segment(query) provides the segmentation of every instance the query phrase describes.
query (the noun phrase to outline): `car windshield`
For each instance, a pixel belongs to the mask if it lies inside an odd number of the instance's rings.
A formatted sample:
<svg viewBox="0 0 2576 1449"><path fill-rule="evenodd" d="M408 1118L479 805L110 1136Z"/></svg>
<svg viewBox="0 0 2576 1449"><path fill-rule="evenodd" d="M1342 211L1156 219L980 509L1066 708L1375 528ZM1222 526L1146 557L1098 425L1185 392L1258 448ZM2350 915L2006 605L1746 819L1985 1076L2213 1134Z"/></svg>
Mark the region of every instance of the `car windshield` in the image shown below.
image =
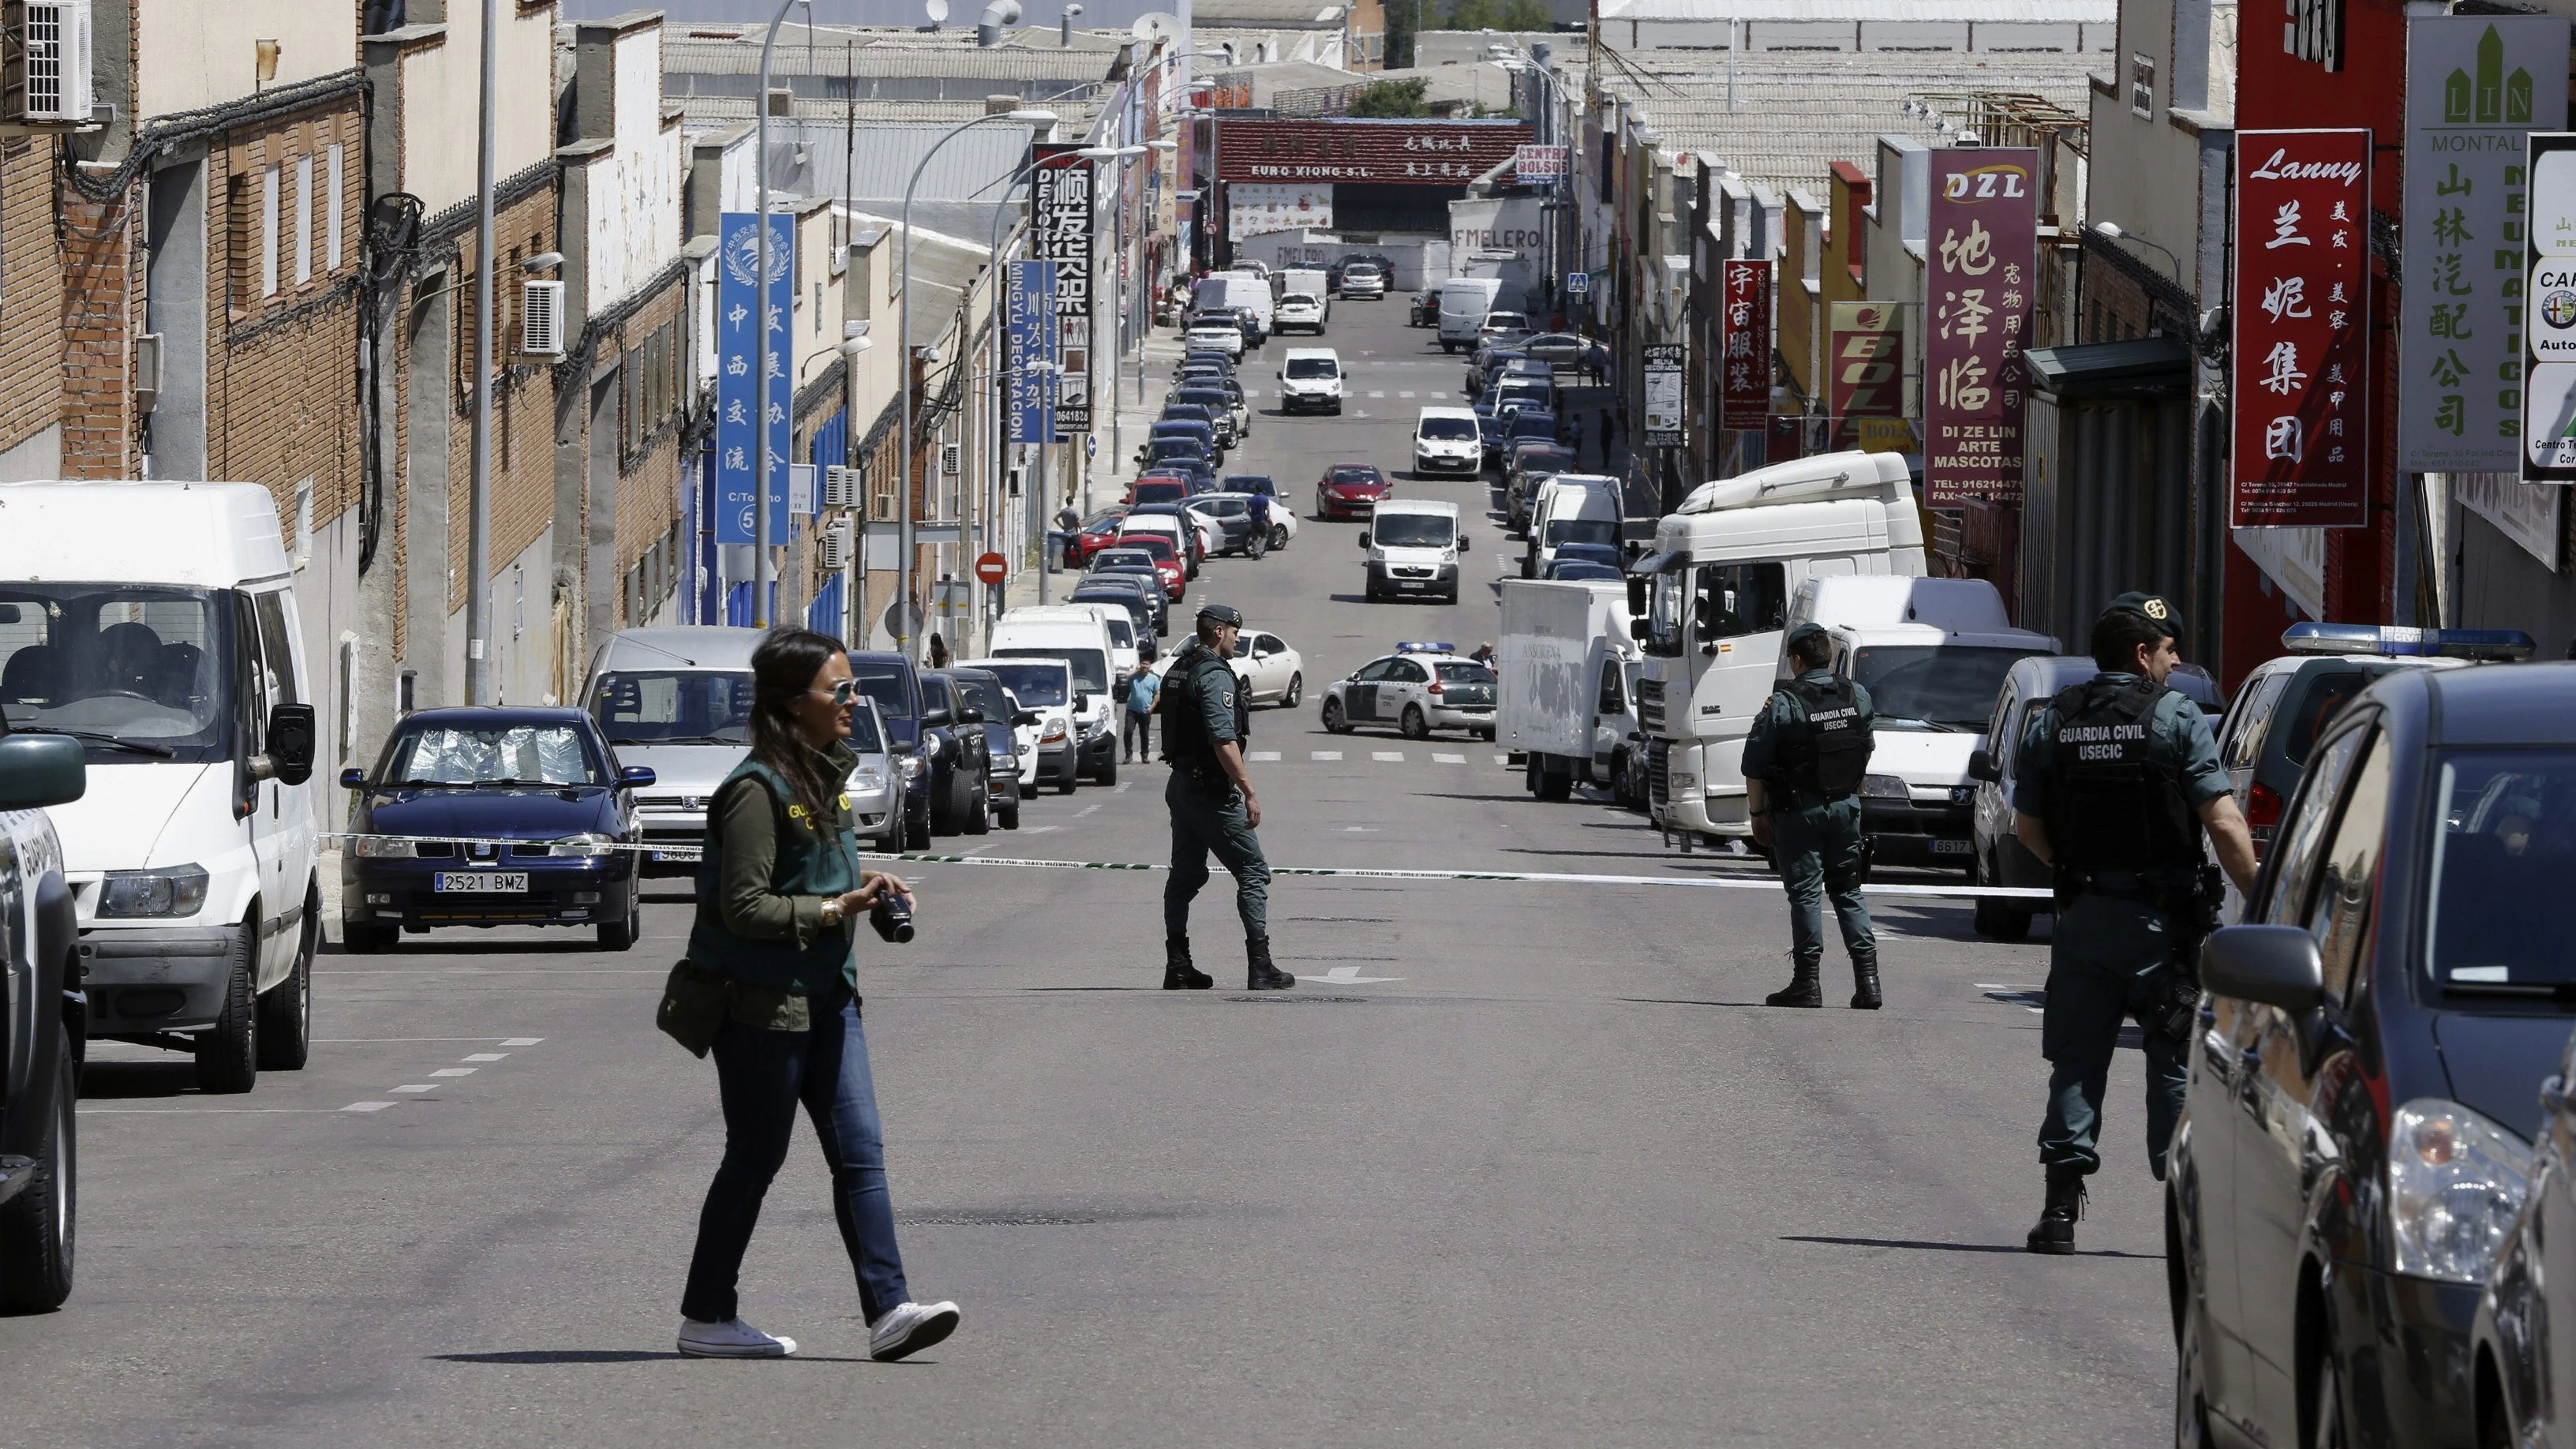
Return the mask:
<svg viewBox="0 0 2576 1449"><path fill-rule="evenodd" d="M1178 554L1170 537L1149 533L1122 535L1121 543L1135 550L1143 552L1151 559L1159 561L1174 560Z"/></svg>
<svg viewBox="0 0 2576 1449"><path fill-rule="evenodd" d="M1109 683L1108 658L1102 650L1075 648L1004 648L996 652L1003 658L1040 658L1061 660L1070 668L1077 690L1088 693L1099 693L1107 690Z"/></svg>
<svg viewBox="0 0 2576 1449"><path fill-rule="evenodd" d="M1194 388L1175 393L1175 405L1207 408L1211 414L1228 409L1229 405L1227 397L1223 391L1212 388Z"/></svg>
<svg viewBox="0 0 2576 1449"><path fill-rule="evenodd" d="M2043 650L1945 645L1863 647L1853 654L1851 677L1869 692L1879 728L1981 731L1990 715L2012 664Z"/></svg>
<svg viewBox="0 0 2576 1449"><path fill-rule="evenodd" d="M1130 617L1123 613L1105 620L1114 647L1135 648L1135 637Z"/></svg>
<svg viewBox="0 0 2576 1449"><path fill-rule="evenodd" d="M1188 484L1181 480L1159 480L1139 483L1134 491L1138 502L1162 502L1178 500L1187 496Z"/></svg>
<svg viewBox="0 0 2576 1449"><path fill-rule="evenodd" d="M280 595L220 596L204 590L113 584L0 583L0 708L14 731L64 733L82 738L90 764L222 760L232 756L235 700L248 668L237 667L234 637L241 630L271 636L262 678L269 703L296 700ZM258 638L244 641L257 653Z"/></svg>
<svg viewBox="0 0 2576 1449"><path fill-rule="evenodd" d="M1506 436L1515 438L1536 437L1553 437L1556 430L1556 419L1552 414L1525 408L1512 415Z"/></svg>
<svg viewBox="0 0 2576 1449"><path fill-rule="evenodd" d="M2576 897L2565 886L2576 874L2576 750L2462 752L2447 756L2441 765L2425 918L2427 965L2436 984L2495 990L2529 985L2545 995L2576 982L2576 959L2565 946L2576 925Z"/></svg>
<svg viewBox="0 0 2576 1449"><path fill-rule="evenodd" d="M1068 672L1062 665L1053 663L996 661L977 666L999 678L1003 684L1025 707L1038 708L1065 705L1068 701Z"/></svg>
<svg viewBox="0 0 2576 1449"><path fill-rule="evenodd" d="M1552 560L1548 568L1547 578L1563 581L1617 580L1623 577L1620 569L1589 560Z"/></svg>
<svg viewBox="0 0 2576 1449"><path fill-rule="evenodd" d="M1480 664L1464 661L1443 661L1435 664L1439 680L1445 685L1491 686L1495 680L1493 672Z"/></svg>
<svg viewBox="0 0 2576 1449"><path fill-rule="evenodd" d="M1294 379L1331 378L1338 376L1339 370L1336 362L1333 358L1306 357L1289 359L1285 366L1285 376Z"/></svg>
<svg viewBox="0 0 2576 1449"><path fill-rule="evenodd" d="M854 663L854 674L862 691L876 700L881 714L888 720L910 720L914 718L913 689L909 672L896 665Z"/></svg>
<svg viewBox="0 0 2576 1449"><path fill-rule="evenodd" d="M1221 480L1225 491L1247 494L1274 494L1276 489L1272 479L1265 475L1230 475Z"/></svg>
<svg viewBox="0 0 2576 1449"><path fill-rule="evenodd" d="M1455 441L1472 440L1478 436L1478 427L1472 419L1458 417L1421 418L1418 429L1418 436L1423 439L1438 441Z"/></svg>
<svg viewBox="0 0 2576 1449"><path fill-rule="evenodd" d="M1372 467L1336 467L1332 473L1332 481L1339 484L1377 484L1383 481L1382 476Z"/></svg>
<svg viewBox="0 0 2576 1449"><path fill-rule="evenodd" d="M619 671L602 675L595 690L590 711L612 746L675 744L747 745L754 686L750 671L683 670L679 671Z"/></svg>
<svg viewBox="0 0 2576 1449"><path fill-rule="evenodd" d="M504 786L566 787L606 784L604 770L586 749L579 730L571 724L451 725L431 722L404 729L389 744L378 784L456 788Z"/></svg>
<svg viewBox="0 0 2576 1449"><path fill-rule="evenodd" d="M1373 280L1379 276L1379 270L1372 264L1353 264L1345 268L1344 274L1345 280Z"/></svg>
<svg viewBox="0 0 2576 1449"><path fill-rule="evenodd" d="M1618 524L1611 519L1553 519L1546 525L1544 542L1546 546L1556 547L1568 544L1589 544L1615 546L1618 541Z"/></svg>
<svg viewBox="0 0 2576 1449"><path fill-rule="evenodd" d="M1576 462L1570 451L1552 444L1523 446L1516 455L1516 466L1526 475L1548 475L1571 470Z"/></svg>
<svg viewBox="0 0 2576 1449"><path fill-rule="evenodd" d="M1371 540L1380 547L1445 547L1451 542L1455 531L1454 519L1444 515L1379 512L1371 523Z"/></svg>
<svg viewBox="0 0 2576 1449"><path fill-rule="evenodd" d="M1009 723L1009 712L1003 699L1001 686L993 681L961 675L952 675L955 686L967 706L982 714L986 722Z"/></svg>

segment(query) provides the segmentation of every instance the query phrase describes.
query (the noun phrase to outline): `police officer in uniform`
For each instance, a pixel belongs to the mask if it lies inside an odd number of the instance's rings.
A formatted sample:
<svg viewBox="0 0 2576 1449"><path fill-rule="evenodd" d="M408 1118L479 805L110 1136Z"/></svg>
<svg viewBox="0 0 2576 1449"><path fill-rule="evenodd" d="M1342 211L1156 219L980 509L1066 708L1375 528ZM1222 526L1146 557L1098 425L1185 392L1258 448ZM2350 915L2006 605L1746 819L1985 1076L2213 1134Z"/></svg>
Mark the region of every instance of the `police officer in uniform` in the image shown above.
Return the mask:
<svg viewBox="0 0 2576 1449"><path fill-rule="evenodd" d="M1788 987L1765 997L1770 1006L1819 1008L1824 899L1829 895L1854 973L1853 1009L1877 1010L1882 1004L1874 931L1859 891L1866 873L1866 849L1857 794L1872 747L1873 706L1865 688L1831 672L1832 642L1824 628L1808 622L1789 632L1783 646L1798 674L1778 688L1754 720L1742 758L1755 840L1771 849L1792 905L1793 979Z"/></svg>
<svg viewBox="0 0 2576 1449"><path fill-rule="evenodd" d="M1272 964L1265 921L1270 872L1255 832L1261 815L1242 750L1249 735L1249 705L1230 663L1243 620L1237 610L1211 602L1199 608L1194 638L1173 657L1154 709L1164 716L1164 754L1174 773L1165 793L1173 830L1172 870L1165 891L1167 962L1164 990L1207 989L1213 979L1192 964L1187 937L1189 903L1209 878L1207 856L1213 852L1236 880L1237 907L1247 935L1248 990L1276 990L1294 986L1295 978Z"/></svg>
<svg viewBox="0 0 2576 1449"><path fill-rule="evenodd" d="M2176 664L2180 614L2162 597L2132 591L2113 599L2092 628L2091 653L2103 673L2055 696L2032 718L2018 756L2013 793L2017 837L2055 872L2055 920L2042 1029L2043 1053L2051 1065L2048 1102L2038 1141L2047 1184L2044 1212L2026 1239L2031 1252L2070 1254L2085 1201L2085 1179L2101 1165L2096 1143L2108 1069L2126 1017L2137 1016L2144 1035L2149 1163L2159 1181L2185 1096L2188 1040L2196 1016L2198 940L2215 921L2217 883L2204 866L2204 831L2225 874L2250 893L2257 867L2250 832L2229 790L2211 729L2192 700L2163 686Z"/></svg>

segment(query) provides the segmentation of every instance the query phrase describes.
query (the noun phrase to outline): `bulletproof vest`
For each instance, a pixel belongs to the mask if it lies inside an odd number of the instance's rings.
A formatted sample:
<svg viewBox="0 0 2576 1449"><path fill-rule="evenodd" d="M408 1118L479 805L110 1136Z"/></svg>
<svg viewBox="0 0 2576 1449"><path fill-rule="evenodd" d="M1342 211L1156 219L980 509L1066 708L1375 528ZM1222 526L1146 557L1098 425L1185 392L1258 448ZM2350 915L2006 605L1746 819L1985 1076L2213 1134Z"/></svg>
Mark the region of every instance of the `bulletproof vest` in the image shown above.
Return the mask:
<svg viewBox="0 0 2576 1449"><path fill-rule="evenodd" d="M2047 775L2047 832L2059 865L2069 871L2188 872L2198 868L2201 856L2198 819L2182 786L2181 759L2152 731L2151 719L2165 688L2142 676L2123 682L2096 680L2064 690L2051 700L2056 719L2055 742Z"/></svg>
<svg viewBox="0 0 2576 1449"><path fill-rule="evenodd" d="M1231 667L1195 639L1176 658L1166 675L1158 702L1165 717L1164 754L1177 770L1215 770L1215 745L1206 728L1203 701L1208 679L1221 677L1225 683L1233 680ZM1238 739L1247 738L1243 691L1237 688L1235 710Z"/></svg>
<svg viewBox="0 0 2576 1449"><path fill-rule="evenodd" d="M1795 790L1837 798L1851 795L1860 787L1873 742L1851 681L1837 677L1827 684L1792 679L1781 686L1799 705L1805 716L1806 730L1782 740L1779 756L1787 783Z"/></svg>

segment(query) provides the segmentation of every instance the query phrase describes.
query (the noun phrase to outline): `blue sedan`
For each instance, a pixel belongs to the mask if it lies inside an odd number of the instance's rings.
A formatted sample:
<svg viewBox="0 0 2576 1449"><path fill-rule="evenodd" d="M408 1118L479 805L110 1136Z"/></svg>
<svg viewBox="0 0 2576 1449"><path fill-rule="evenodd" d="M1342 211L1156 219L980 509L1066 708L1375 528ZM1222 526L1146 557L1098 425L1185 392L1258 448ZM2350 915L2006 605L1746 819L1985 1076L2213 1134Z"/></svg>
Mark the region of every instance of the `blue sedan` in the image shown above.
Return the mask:
<svg viewBox="0 0 2576 1449"><path fill-rule="evenodd" d="M628 950L640 932L640 880L631 789L655 783L653 770L620 767L588 714L567 707L422 710L401 720L372 773L351 767L339 782L356 793L343 863L342 938L353 953L388 949L401 931L425 932L436 925L594 925L603 950Z"/></svg>

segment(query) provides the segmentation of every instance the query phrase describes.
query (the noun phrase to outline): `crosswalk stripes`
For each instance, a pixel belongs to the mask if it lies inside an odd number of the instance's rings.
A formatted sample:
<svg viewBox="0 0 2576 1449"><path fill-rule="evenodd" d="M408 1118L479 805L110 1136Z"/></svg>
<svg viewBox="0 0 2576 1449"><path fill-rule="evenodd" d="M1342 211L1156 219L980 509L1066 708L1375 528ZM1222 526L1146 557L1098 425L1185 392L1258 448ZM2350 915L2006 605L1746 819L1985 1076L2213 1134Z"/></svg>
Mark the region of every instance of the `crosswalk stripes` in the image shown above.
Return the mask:
<svg viewBox="0 0 2576 1449"><path fill-rule="evenodd" d="M1445 753L1434 753L1431 757L1434 763L1453 764L1466 764L1466 759L1463 754Z"/></svg>
<svg viewBox="0 0 2576 1449"><path fill-rule="evenodd" d="M1376 762L1401 762L1405 759L1402 751L1377 751L1372 753L1372 760Z"/></svg>
<svg viewBox="0 0 2576 1449"><path fill-rule="evenodd" d="M1270 762L1277 762L1281 760L1281 753L1277 751L1252 751L1247 755L1248 760L1255 763Z"/></svg>
<svg viewBox="0 0 2576 1449"><path fill-rule="evenodd" d="M1340 762L1343 757L1341 751L1311 751L1308 758L1315 762Z"/></svg>

